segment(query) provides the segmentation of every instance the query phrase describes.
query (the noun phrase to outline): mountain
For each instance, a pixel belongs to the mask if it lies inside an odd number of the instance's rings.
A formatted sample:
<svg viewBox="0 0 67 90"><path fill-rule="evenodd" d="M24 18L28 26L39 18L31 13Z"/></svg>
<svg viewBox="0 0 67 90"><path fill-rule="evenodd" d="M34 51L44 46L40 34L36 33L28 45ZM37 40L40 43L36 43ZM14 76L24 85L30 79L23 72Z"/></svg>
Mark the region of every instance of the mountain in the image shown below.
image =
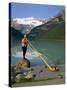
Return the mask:
<svg viewBox="0 0 67 90"><path fill-rule="evenodd" d="M61 40L59 39L64 40L65 38L65 22L63 20L63 22L52 24L49 26L45 25L39 26L35 28L32 30L31 31L29 34L29 38L35 39L33 38L38 39L57 39Z"/></svg>
<svg viewBox="0 0 67 90"><path fill-rule="evenodd" d="M9 30L11 34L11 47L13 47L19 43L20 43L23 35L18 31L12 27L10 27L10 30Z"/></svg>
<svg viewBox="0 0 67 90"><path fill-rule="evenodd" d="M32 38L35 39L33 38L38 39L54 39L58 40L56 39L63 40L65 39L65 15L64 11L63 11L59 13L55 16L48 20L47 21L47 22L32 29L30 33L29 34L29 38Z"/></svg>
<svg viewBox="0 0 67 90"><path fill-rule="evenodd" d="M37 39L35 38L40 39L57 39L61 40L59 39L64 40L65 38L65 13L63 9L61 12L60 12L56 15L47 19L48 20L43 19L30 17L31 18L16 18L12 20L11 21L11 28L13 29L10 31L16 33L14 34L12 32L12 35L16 38L18 37L16 36L15 36L17 32L17 35L20 34L21 34L22 35L19 35L19 37L23 35L22 34L24 34L24 33L28 34L28 37L34 39L34 38Z"/></svg>
<svg viewBox="0 0 67 90"><path fill-rule="evenodd" d="M11 21L11 27L15 28L17 30L21 31L23 33L29 33L31 30L32 29L35 27L40 25L44 23L43 19L42 22L40 19L32 18L34 17L30 17L28 18L16 18L12 20Z"/></svg>

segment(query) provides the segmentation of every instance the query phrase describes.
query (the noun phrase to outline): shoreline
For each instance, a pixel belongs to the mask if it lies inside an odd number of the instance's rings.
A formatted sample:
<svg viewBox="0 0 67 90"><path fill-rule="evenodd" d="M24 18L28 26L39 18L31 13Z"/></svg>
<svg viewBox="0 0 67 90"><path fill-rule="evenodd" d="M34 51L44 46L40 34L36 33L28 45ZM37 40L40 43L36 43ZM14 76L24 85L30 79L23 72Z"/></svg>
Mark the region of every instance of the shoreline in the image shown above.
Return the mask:
<svg viewBox="0 0 67 90"><path fill-rule="evenodd" d="M44 85L54 85L58 84L56 85L60 84L64 84L65 82L65 66L58 66L60 70L58 71L52 72L47 69L47 67L46 69L44 65L40 65L42 66L31 67L29 68L25 68L29 71L30 70L32 70L33 75L37 75L36 76L34 79L35 80L29 81L25 82L27 81L23 82L21 82L13 84L12 83L12 87L16 87L27 86L31 86ZM64 76L62 78L59 76Z"/></svg>

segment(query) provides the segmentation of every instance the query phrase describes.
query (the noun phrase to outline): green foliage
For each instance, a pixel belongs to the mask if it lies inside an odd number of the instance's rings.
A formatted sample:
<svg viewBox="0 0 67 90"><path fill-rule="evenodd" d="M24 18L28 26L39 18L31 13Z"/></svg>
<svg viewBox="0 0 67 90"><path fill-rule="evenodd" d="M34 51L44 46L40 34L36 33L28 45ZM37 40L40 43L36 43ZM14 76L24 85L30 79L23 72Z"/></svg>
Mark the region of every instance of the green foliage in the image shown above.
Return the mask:
<svg viewBox="0 0 67 90"><path fill-rule="evenodd" d="M29 82L33 80L33 78L27 78L29 79L25 78L23 78L22 77L21 82Z"/></svg>
<svg viewBox="0 0 67 90"><path fill-rule="evenodd" d="M54 26L56 27L54 27L50 30L46 32L45 37L45 38L54 39L64 40L65 38L65 26L64 22L62 22L56 25Z"/></svg>
<svg viewBox="0 0 67 90"><path fill-rule="evenodd" d="M56 22L48 23L45 25L45 24L37 27L33 29L32 29L30 34L33 34L31 35L35 34L35 37L33 38L40 39L50 39L54 40L52 39L57 40L64 40L65 38L65 21L60 21L62 22L58 22L54 23ZM47 29L47 30L46 31L46 29Z"/></svg>

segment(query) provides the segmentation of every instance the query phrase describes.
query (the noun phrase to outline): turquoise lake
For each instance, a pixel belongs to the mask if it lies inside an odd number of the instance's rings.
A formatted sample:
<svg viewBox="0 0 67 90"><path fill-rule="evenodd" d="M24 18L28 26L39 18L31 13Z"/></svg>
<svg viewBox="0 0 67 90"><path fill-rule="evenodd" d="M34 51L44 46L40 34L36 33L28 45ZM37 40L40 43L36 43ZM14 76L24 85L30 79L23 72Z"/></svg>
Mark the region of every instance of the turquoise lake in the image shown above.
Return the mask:
<svg viewBox="0 0 67 90"><path fill-rule="evenodd" d="M32 40L34 41L29 41L32 43L33 47L37 49L38 53L39 52L48 58L48 63L51 64L64 64L65 62L65 42L61 40ZM11 64L13 64L18 63L16 62L20 60L23 58L19 57L12 56L13 55L17 52L21 52L22 50L20 41L19 43L15 45L15 46L11 48L11 54L12 52L11 56ZM39 58L35 58L33 57L32 59L26 58L29 59L30 63L31 61L31 66L40 65L44 64L42 60ZM29 46L28 49L29 51Z"/></svg>

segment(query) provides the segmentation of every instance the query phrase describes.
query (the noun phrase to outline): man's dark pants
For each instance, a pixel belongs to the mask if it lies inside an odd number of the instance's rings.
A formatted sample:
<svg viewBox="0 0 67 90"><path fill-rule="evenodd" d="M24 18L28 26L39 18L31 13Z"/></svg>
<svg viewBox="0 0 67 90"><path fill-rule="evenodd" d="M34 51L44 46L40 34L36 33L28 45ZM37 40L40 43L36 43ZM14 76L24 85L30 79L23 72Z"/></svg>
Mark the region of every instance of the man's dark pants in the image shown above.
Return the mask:
<svg viewBox="0 0 67 90"><path fill-rule="evenodd" d="M27 49L27 45L26 47L22 47L23 51L23 57L25 60L25 56Z"/></svg>

